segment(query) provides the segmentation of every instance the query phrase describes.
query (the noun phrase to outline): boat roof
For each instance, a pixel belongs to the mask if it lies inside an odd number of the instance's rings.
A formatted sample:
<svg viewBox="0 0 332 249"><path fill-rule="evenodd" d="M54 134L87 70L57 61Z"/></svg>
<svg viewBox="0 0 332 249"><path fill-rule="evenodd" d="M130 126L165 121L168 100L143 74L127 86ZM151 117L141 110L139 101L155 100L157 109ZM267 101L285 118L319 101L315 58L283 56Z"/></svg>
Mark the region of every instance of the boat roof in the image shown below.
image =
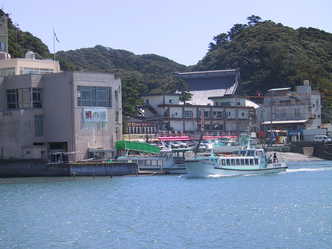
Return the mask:
<svg viewBox="0 0 332 249"><path fill-rule="evenodd" d="M151 145L147 143L130 141L120 140L116 142L116 149L119 150L125 150L136 151L145 153L158 154L160 153L160 148L157 146Z"/></svg>
<svg viewBox="0 0 332 249"><path fill-rule="evenodd" d="M309 120L305 119L307 120L286 120L272 121L272 124L290 124L303 123L307 122ZM265 121L261 123L264 125L266 125L271 124L271 121Z"/></svg>

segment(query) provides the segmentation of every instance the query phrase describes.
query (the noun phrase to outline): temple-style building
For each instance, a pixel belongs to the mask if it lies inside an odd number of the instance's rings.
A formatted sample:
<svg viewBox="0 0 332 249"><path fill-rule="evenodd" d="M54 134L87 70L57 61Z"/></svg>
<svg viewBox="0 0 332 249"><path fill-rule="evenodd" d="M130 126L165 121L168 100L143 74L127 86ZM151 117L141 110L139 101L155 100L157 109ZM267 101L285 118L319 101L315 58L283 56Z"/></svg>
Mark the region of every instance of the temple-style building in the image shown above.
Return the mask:
<svg viewBox="0 0 332 249"><path fill-rule="evenodd" d="M240 71L236 69L230 69L228 70L199 71L192 72L188 72L176 73L177 76L182 79L188 84L190 92L192 95L192 99L188 103L196 105L205 105L214 103L208 97L218 96L231 95L235 94L239 83L240 77Z"/></svg>

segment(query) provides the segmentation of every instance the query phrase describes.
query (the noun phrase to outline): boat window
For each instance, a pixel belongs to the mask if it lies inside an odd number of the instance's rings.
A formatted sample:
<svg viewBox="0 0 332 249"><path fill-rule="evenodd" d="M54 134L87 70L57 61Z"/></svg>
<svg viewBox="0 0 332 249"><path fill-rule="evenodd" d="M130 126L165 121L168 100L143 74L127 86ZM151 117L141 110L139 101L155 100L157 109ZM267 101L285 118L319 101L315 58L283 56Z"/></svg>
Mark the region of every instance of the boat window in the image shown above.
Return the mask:
<svg viewBox="0 0 332 249"><path fill-rule="evenodd" d="M241 151L241 155L244 156L246 155L246 151Z"/></svg>
<svg viewBox="0 0 332 249"><path fill-rule="evenodd" d="M256 165L258 165L258 159L256 157L254 160Z"/></svg>
<svg viewBox="0 0 332 249"><path fill-rule="evenodd" d="M250 160L250 165L251 165L255 164L252 162L255 160L251 159Z"/></svg>
<svg viewBox="0 0 332 249"><path fill-rule="evenodd" d="M244 165L245 163L244 159L241 159L241 165Z"/></svg>
<svg viewBox="0 0 332 249"><path fill-rule="evenodd" d="M248 152L248 156L254 156L254 152L256 151L253 150L249 150Z"/></svg>
<svg viewBox="0 0 332 249"><path fill-rule="evenodd" d="M236 159L236 165L240 165L240 159Z"/></svg>
<svg viewBox="0 0 332 249"><path fill-rule="evenodd" d="M226 164L229 165L230 165L230 160L228 159L226 159Z"/></svg>
<svg viewBox="0 0 332 249"><path fill-rule="evenodd" d="M225 159L222 159L221 162L222 165L225 165Z"/></svg>
<svg viewBox="0 0 332 249"><path fill-rule="evenodd" d="M258 151L256 152L258 157L263 157L263 152L262 151Z"/></svg>
<svg viewBox="0 0 332 249"><path fill-rule="evenodd" d="M231 165L234 165L235 163L235 159L231 159Z"/></svg>
<svg viewBox="0 0 332 249"><path fill-rule="evenodd" d="M245 159L245 165L249 165L249 159Z"/></svg>

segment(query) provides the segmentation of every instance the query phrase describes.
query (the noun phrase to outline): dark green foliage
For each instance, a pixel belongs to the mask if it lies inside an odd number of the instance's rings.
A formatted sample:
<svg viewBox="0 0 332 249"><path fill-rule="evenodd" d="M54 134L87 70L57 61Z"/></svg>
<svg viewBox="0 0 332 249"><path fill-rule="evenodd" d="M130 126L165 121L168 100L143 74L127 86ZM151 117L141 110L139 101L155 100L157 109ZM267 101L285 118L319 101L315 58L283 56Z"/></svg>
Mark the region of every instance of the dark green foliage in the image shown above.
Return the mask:
<svg viewBox="0 0 332 249"><path fill-rule="evenodd" d="M318 89L322 92L326 94L323 100L324 105L323 112L326 113L332 105L332 98L328 95L332 95L332 34L313 28L304 28L294 29L269 21L263 21L259 18L251 16L248 25L242 25L236 24L227 35L223 33L213 38L214 42L210 43L208 54L191 70L205 70L235 68L240 68L241 76L240 94L254 95L258 89L262 92L275 87L287 87L302 84L307 78L311 82L314 89ZM325 114L324 119L329 118Z"/></svg>
<svg viewBox="0 0 332 249"><path fill-rule="evenodd" d="M17 26L13 24L12 20L8 17L8 35L9 49L8 47L9 53L13 58L18 57L24 57L25 53L30 50L36 53L38 58L47 58L51 57L48 47L38 38L34 36L30 33L21 31ZM5 14L1 9L0 11L0 16L6 15Z"/></svg>
<svg viewBox="0 0 332 249"><path fill-rule="evenodd" d="M248 23L249 26L253 26L260 22L262 20L261 17L254 15L250 15L252 16L247 17Z"/></svg>

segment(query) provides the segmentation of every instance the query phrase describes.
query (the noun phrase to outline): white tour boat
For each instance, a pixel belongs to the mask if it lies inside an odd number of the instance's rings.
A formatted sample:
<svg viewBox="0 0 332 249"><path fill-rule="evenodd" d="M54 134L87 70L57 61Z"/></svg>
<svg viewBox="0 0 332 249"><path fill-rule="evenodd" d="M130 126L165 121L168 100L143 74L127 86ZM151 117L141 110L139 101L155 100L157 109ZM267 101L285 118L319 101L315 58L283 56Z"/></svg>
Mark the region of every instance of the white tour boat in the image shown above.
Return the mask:
<svg viewBox="0 0 332 249"><path fill-rule="evenodd" d="M283 162L278 162L278 160L275 156L274 160L268 159L264 149L259 149L247 147L249 148L242 150L236 152L231 155L227 155L219 156L212 154L208 156L198 156L191 160L185 160L185 165L187 173L186 176L189 177L199 177L239 175L258 174L277 173L287 170L287 165Z"/></svg>

